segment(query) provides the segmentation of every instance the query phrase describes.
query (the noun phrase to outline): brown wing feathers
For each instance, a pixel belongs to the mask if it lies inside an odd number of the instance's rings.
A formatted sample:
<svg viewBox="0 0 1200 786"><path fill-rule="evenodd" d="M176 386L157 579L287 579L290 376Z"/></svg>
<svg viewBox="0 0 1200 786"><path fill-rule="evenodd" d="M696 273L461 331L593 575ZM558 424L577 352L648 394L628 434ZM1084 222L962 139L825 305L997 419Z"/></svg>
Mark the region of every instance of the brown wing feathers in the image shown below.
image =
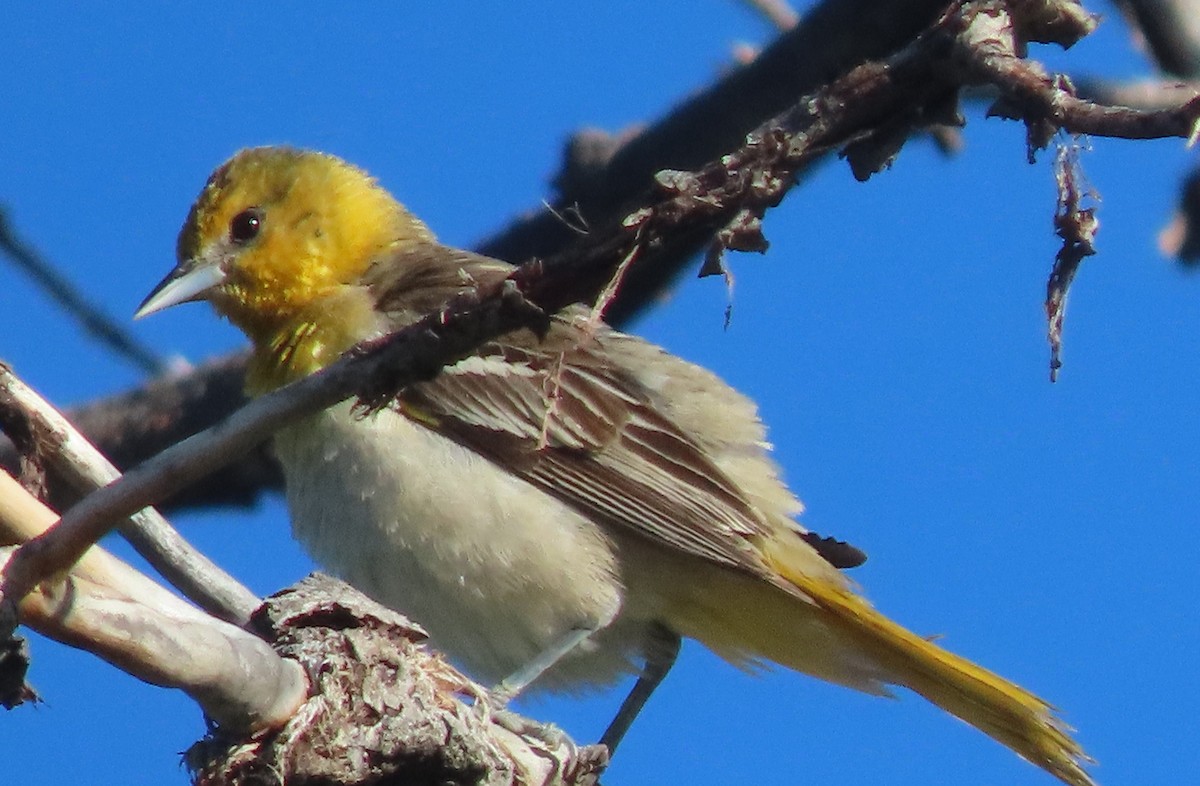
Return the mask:
<svg viewBox="0 0 1200 786"><path fill-rule="evenodd" d="M434 380L405 391L403 402L433 416L427 424L592 516L717 563L760 574L765 568L750 540L769 532L759 513L697 444L658 411L637 381L605 359L603 334L591 335L560 318L543 342L524 332L482 347L479 354L450 368ZM861 564L861 552L849 545L796 530L797 534L837 568Z"/></svg>

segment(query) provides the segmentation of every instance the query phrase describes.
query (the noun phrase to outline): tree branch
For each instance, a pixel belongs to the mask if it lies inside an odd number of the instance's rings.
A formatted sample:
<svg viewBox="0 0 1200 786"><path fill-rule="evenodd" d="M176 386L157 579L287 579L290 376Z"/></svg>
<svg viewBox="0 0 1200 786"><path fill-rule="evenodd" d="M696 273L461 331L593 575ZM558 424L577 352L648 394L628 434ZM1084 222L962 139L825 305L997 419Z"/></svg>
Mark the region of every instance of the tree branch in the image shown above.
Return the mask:
<svg viewBox="0 0 1200 786"><path fill-rule="evenodd" d="M255 618L256 627L288 657L298 661L314 679L312 695L285 727L269 735L248 736L217 730L187 753L197 786L227 786L262 783L262 774L270 772L271 782L293 785L348 783L467 783L491 786L590 786L608 760L602 746L576 747L562 732L504 714L492 717L482 690L422 644L426 634L405 618L332 579L317 574L270 598ZM463 702L462 698L475 699L474 707Z"/></svg>
<svg viewBox="0 0 1200 786"><path fill-rule="evenodd" d="M0 427L11 436L21 449L23 464L36 466L39 478L50 468L63 477L82 495L117 479L119 472L50 405L16 377L8 367L0 362ZM214 616L239 626L243 626L260 603L260 599L193 547L153 508L145 508L117 526L121 534L158 572L187 597Z"/></svg>
<svg viewBox="0 0 1200 786"><path fill-rule="evenodd" d="M81 554L69 573L56 580L44 581L15 605L21 622L57 641L90 651L119 668L151 684L183 690L197 702L209 717L231 728L254 731L281 725L290 717L307 693L307 681L294 662L281 659L263 640L197 610L96 546ZM0 472L0 545L0 575L4 574L21 551L10 546L41 535L55 522L55 514L35 500L6 473Z"/></svg>
<svg viewBox="0 0 1200 786"><path fill-rule="evenodd" d="M551 201L552 211L539 207L525 212L524 217L478 244L477 251L512 263L559 254L576 240L576 232L558 216L576 214L592 231L619 220L640 206L656 172L665 169L694 170L742 144L747 133L795 103L797 99L865 61L884 58L909 43L947 7L947 0L825 0L808 11L798 25L775 41L752 60L679 105L639 133L605 140L593 131L568 146L568 157L555 181L558 193ZM618 326L629 321L654 300L682 272L707 239L698 237L693 244L677 246L671 255L662 255L656 265L634 269L608 314L609 322Z"/></svg>
<svg viewBox="0 0 1200 786"><path fill-rule="evenodd" d="M247 402L242 389L246 355L242 351L201 364L185 374L164 376L150 381L145 386L67 411L70 422L120 470L127 469L194 434L216 424ZM163 509L221 506L252 506L266 489L282 489L282 473L267 449L260 445L234 464L219 469L200 483L187 487L163 501ZM48 501L60 511L75 503L80 498L69 482L49 468ZM12 444L0 435L0 466L17 473L20 457Z"/></svg>
<svg viewBox="0 0 1200 786"><path fill-rule="evenodd" d="M167 449L87 497L66 512L54 527L24 544L0 573L0 598L11 603L22 598L43 579L68 569L119 521L240 456L268 439L276 430L306 414L320 411L363 390L365 380L370 380L365 396L379 396L370 388L381 384L390 389L434 376L448 359L465 355L482 341L520 327L537 324L546 317L517 294L514 282L523 280L531 295L544 288L540 265L534 264L520 270L499 288L462 297L440 314L434 314L398 332L358 347L324 370L253 401L220 424ZM545 303L560 308L567 303L554 300L552 295L541 295Z"/></svg>

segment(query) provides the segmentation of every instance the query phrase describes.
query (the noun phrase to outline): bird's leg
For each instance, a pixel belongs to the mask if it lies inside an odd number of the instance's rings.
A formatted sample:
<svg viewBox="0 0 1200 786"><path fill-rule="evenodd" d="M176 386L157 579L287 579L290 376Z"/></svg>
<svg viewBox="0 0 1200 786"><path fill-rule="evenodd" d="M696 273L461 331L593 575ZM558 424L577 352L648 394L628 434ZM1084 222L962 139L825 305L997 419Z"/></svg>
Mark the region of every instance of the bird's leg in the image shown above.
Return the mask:
<svg viewBox="0 0 1200 786"><path fill-rule="evenodd" d="M563 657L574 649L595 632L595 628L573 628L531 661L506 678L489 692L489 697L495 706L503 707Z"/></svg>
<svg viewBox="0 0 1200 786"><path fill-rule="evenodd" d="M600 739L600 744L605 745L611 756L650 697L675 663L681 646L681 636L660 624L655 624L651 628L644 644L645 662L640 676Z"/></svg>
<svg viewBox="0 0 1200 786"><path fill-rule="evenodd" d="M534 659L509 676L489 691L487 696L488 714L499 724L513 733L540 738L552 746L558 746L565 740L565 736L556 726L527 720L505 709L507 704L564 656L582 643L596 629L584 627L571 629Z"/></svg>

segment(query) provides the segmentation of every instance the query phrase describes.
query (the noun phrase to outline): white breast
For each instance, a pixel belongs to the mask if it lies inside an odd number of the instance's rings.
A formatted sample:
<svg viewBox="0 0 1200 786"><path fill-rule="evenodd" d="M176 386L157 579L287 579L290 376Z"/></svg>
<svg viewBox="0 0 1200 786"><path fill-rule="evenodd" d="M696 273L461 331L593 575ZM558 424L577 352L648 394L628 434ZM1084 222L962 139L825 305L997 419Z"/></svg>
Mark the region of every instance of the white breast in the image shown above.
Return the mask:
<svg viewBox="0 0 1200 786"><path fill-rule="evenodd" d="M594 523L525 482L499 470L493 463L390 410L358 421L346 402L328 411L278 433L275 447L285 472L294 533L321 565L376 599L411 616L430 631L435 644L480 680L496 682L518 670L574 627L604 628L618 616L623 597L614 545ZM641 626L632 621L612 628L560 664L540 685L553 688L567 683L608 681L627 669Z"/></svg>

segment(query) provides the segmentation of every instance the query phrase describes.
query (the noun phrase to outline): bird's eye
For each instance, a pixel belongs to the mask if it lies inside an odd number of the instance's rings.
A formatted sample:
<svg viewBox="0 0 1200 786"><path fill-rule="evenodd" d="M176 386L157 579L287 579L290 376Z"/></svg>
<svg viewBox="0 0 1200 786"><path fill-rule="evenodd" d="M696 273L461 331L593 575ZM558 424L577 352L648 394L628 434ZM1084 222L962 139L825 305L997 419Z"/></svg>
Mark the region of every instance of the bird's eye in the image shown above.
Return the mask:
<svg viewBox="0 0 1200 786"><path fill-rule="evenodd" d="M254 239L261 230L262 222L262 211L257 208L249 208L237 214L231 221L229 235L231 241L236 245L243 245Z"/></svg>

